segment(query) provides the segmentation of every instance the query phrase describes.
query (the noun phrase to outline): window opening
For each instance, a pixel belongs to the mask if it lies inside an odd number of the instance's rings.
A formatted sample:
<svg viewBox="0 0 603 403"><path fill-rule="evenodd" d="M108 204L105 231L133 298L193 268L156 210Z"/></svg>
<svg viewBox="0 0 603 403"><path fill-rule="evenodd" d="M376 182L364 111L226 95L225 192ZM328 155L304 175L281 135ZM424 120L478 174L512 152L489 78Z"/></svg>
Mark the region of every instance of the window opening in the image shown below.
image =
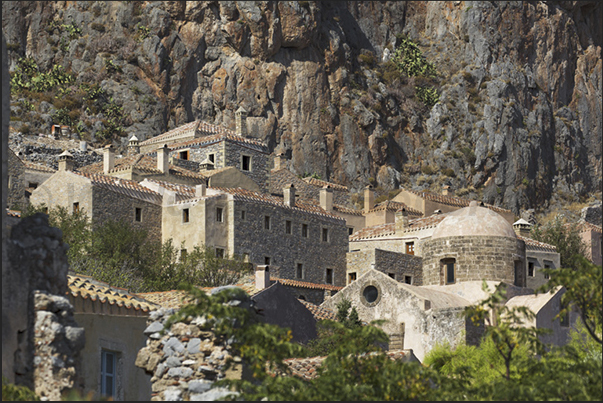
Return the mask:
<svg viewBox="0 0 603 403"><path fill-rule="evenodd" d="M135 221L137 222L141 222L142 220L142 209L140 208L135 208Z"/></svg>
<svg viewBox="0 0 603 403"><path fill-rule="evenodd" d="M412 285L412 277L410 276L404 276L404 281L405 283L410 285L411 283Z"/></svg>
<svg viewBox="0 0 603 403"><path fill-rule="evenodd" d="M244 155L242 156L241 165L241 169L244 171L250 171L251 163L251 157L249 156Z"/></svg>
<svg viewBox="0 0 603 403"><path fill-rule="evenodd" d="M407 242L406 245L406 254L413 255L415 254L414 247L414 242Z"/></svg>
<svg viewBox="0 0 603 403"><path fill-rule="evenodd" d="M102 350L101 355L101 394L105 396L111 397L115 397L116 385L116 353L111 351Z"/></svg>
<svg viewBox="0 0 603 403"><path fill-rule="evenodd" d="M223 248L216 248L216 257L219 258L224 258L224 252L225 252Z"/></svg>
<svg viewBox="0 0 603 403"><path fill-rule="evenodd" d="M332 284L333 282L333 269L326 268L326 283L328 284Z"/></svg>
<svg viewBox="0 0 603 403"><path fill-rule="evenodd" d="M290 220L286 220L285 223L285 230L286 234L291 234L292 232L292 224Z"/></svg>
<svg viewBox="0 0 603 403"><path fill-rule="evenodd" d="M74 202L73 205L73 214L75 214L79 212L80 211L80 207L79 202Z"/></svg>
<svg viewBox="0 0 603 403"><path fill-rule="evenodd" d="M223 222L223 209L218 207L216 210L216 220L219 222Z"/></svg>
<svg viewBox="0 0 603 403"><path fill-rule="evenodd" d="M304 278L303 273L303 265L302 263L298 263L297 266L297 277L298 279L302 279Z"/></svg>
<svg viewBox="0 0 603 403"><path fill-rule="evenodd" d="M264 228L269 231L271 224L270 216L265 216L264 223Z"/></svg>
<svg viewBox="0 0 603 403"><path fill-rule="evenodd" d="M190 219L189 210L188 208L182 210L182 219L183 223L188 223Z"/></svg>
<svg viewBox="0 0 603 403"><path fill-rule="evenodd" d="M324 242L328 242L328 230L327 228L323 228L322 231L322 241Z"/></svg>
<svg viewBox="0 0 603 403"><path fill-rule="evenodd" d="M350 283L356 280L357 278L357 273L355 272L351 272L353 273L349 273L348 276L349 283Z"/></svg>
<svg viewBox="0 0 603 403"><path fill-rule="evenodd" d="M528 262L528 276L530 277L534 277L535 274L534 269L534 263L532 262Z"/></svg>
<svg viewBox="0 0 603 403"><path fill-rule="evenodd" d="M308 236L308 224L302 224L302 228L301 229L302 233L302 237L307 238Z"/></svg>

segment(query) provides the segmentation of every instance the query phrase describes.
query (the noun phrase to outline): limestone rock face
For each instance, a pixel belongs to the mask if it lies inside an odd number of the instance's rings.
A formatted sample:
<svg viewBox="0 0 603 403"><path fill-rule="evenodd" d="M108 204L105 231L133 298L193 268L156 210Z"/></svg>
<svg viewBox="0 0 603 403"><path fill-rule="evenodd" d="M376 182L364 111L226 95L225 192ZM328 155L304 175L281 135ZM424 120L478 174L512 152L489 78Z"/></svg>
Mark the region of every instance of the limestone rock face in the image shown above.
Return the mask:
<svg viewBox="0 0 603 403"><path fill-rule="evenodd" d="M419 189L437 190L446 183L468 196L515 210L544 206L601 191L601 47L603 7L597 2L222 2L178 2L2 2L3 29L9 48L10 67L14 70L19 56L32 56L43 70L59 63L74 72L78 83L99 83L125 111L123 145L133 133L141 140L199 118L234 129L234 112L241 106L249 112L248 131L292 159L289 165L296 174L313 173L360 190L370 181L387 191L401 184ZM439 102L430 108L418 100L414 89L427 83L422 78L391 77L386 63L404 36L411 38L436 67ZM13 99L12 124L17 130L26 121L30 129L44 131L51 120L51 105L29 110ZM83 130L92 136L104 130L103 115L94 111L82 111L81 120L91 123ZM72 37L48 24L77 24L82 33ZM108 60L120 68L111 70Z"/></svg>

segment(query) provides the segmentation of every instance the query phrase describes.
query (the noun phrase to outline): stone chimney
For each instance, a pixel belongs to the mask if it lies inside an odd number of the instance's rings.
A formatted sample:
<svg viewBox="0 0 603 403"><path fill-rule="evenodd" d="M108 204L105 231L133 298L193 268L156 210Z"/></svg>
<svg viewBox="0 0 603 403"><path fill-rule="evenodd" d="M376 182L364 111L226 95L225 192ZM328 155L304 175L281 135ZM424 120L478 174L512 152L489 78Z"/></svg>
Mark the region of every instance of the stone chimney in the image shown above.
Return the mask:
<svg viewBox="0 0 603 403"><path fill-rule="evenodd" d="M286 168L285 163L285 158L284 154L280 153L276 155L274 159L274 166L273 170L278 170Z"/></svg>
<svg viewBox="0 0 603 403"><path fill-rule="evenodd" d="M529 238L532 227L532 224L522 218L521 218L513 224L513 228L515 232L518 236L525 237Z"/></svg>
<svg viewBox="0 0 603 403"><path fill-rule="evenodd" d="M452 195L451 192L451 187L448 185L444 185L442 189L442 195L447 196Z"/></svg>
<svg viewBox="0 0 603 403"><path fill-rule="evenodd" d="M203 182L203 184L197 185L195 187L195 197L202 197L206 196L206 186Z"/></svg>
<svg viewBox="0 0 603 403"><path fill-rule="evenodd" d="M284 199L284 204L288 206L289 207L294 207L295 205L295 188L293 184L288 184L284 187L283 191Z"/></svg>
<svg viewBox="0 0 603 403"><path fill-rule="evenodd" d="M130 138L128 146L128 155L132 155L139 154L140 152L139 139L134 135Z"/></svg>
<svg viewBox="0 0 603 403"><path fill-rule="evenodd" d="M157 150L157 169L161 172L167 174L169 174L169 150L166 143L162 147Z"/></svg>
<svg viewBox="0 0 603 403"><path fill-rule="evenodd" d="M247 126L246 124L247 112L243 107L239 107L239 109L235 112L236 128L236 134L242 136L246 136L247 134Z"/></svg>
<svg viewBox="0 0 603 403"><path fill-rule="evenodd" d="M364 213L368 213L374 206L374 201L375 199L374 192L371 185L367 185L364 191Z"/></svg>
<svg viewBox="0 0 603 403"><path fill-rule="evenodd" d="M333 192L329 185L327 185L320 189L319 199L320 197L320 204L321 208L328 212L332 212L333 208Z"/></svg>
<svg viewBox="0 0 603 403"><path fill-rule="evenodd" d="M397 210L395 214L395 234L398 235L402 234L409 225L409 221L407 212L405 208L404 208Z"/></svg>
<svg viewBox="0 0 603 403"><path fill-rule="evenodd" d="M262 290L270 286L270 274L268 265L257 265L255 272L255 286L257 290Z"/></svg>
<svg viewBox="0 0 603 403"><path fill-rule="evenodd" d="M71 154L66 150L61 154L59 155L58 160L58 170L61 171L73 171L74 167L74 162L72 154Z"/></svg>
<svg viewBox="0 0 603 403"><path fill-rule="evenodd" d="M105 175L109 174L110 171L114 169L115 159L114 149L113 149L112 145L109 145L104 148L103 153L103 171Z"/></svg>

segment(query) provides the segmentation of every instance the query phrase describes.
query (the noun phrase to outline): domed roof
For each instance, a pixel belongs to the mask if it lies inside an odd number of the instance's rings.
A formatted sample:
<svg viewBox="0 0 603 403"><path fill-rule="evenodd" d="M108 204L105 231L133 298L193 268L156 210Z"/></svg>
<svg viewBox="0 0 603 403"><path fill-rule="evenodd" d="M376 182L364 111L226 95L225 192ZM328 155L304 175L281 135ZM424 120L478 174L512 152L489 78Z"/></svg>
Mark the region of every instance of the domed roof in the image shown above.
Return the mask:
<svg viewBox="0 0 603 403"><path fill-rule="evenodd" d="M475 201L472 201L469 206L450 213L438 224L433 233L432 239L447 237L466 236L492 236L516 238L515 232L512 226L499 214L487 208L479 207Z"/></svg>

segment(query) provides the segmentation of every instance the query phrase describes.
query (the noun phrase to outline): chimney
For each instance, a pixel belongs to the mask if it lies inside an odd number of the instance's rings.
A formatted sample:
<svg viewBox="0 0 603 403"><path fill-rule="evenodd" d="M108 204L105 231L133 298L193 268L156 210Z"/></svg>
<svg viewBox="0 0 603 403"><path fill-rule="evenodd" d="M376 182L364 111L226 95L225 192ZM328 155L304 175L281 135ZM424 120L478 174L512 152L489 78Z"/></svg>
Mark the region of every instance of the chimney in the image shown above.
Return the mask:
<svg viewBox="0 0 603 403"><path fill-rule="evenodd" d="M255 272L255 286L257 290L262 290L270 286L270 274L268 265L257 265Z"/></svg>
<svg viewBox="0 0 603 403"><path fill-rule="evenodd" d="M529 238L532 226L532 224L522 218L521 218L513 224L513 228L515 232L518 236L525 237Z"/></svg>
<svg viewBox="0 0 603 403"><path fill-rule="evenodd" d="M321 208L328 212L332 212L333 208L333 192L329 185L325 185L320 191L319 197L320 199L320 204Z"/></svg>
<svg viewBox="0 0 603 403"><path fill-rule="evenodd" d="M196 185L195 190L195 196L198 197L202 197L206 196L206 184L202 183L204 184Z"/></svg>
<svg viewBox="0 0 603 403"><path fill-rule="evenodd" d="M167 174L169 174L169 150L166 143L162 147L157 150L157 169L161 172Z"/></svg>
<svg viewBox="0 0 603 403"><path fill-rule="evenodd" d="M374 198L375 200L373 189L372 191L372 187L369 183L369 185L367 185L364 191L364 213L368 213L374 206Z"/></svg>
<svg viewBox="0 0 603 403"><path fill-rule="evenodd" d="M236 134L242 136L246 136L247 134L247 127L246 122L247 112L243 107L239 107L239 109L235 112L236 128Z"/></svg>
<svg viewBox="0 0 603 403"><path fill-rule="evenodd" d="M396 235L398 235L404 232L407 227L408 229L409 221L407 212L405 208L401 209L396 211L395 216L395 231Z"/></svg>
<svg viewBox="0 0 603 403"><path fill-rule="evenodd" d="M442 189L442 195L446 196L451 195L451 187L448 185L444 185Z"/></svg>
<svg viewBox="0 0 603 403"><path fill-rule="evenodd" d="M59 155L58 160L58 170L61 171L73 171L74 167L74 163L73 156L66 150L61 154Z"/></svg>
<svg viewBox="0 0 603 403"><path fill-rule="evenodd" d="M284 154L280 153L276 155L274 161L274 166L273 170L278 170L286 168L285 165L285 158Z"/></svg>
<svg viewBox="0 0 603 403"><path fill-rule="evenodd" d="M139 154L140 152L139 139L134 135L130 138L128 146L128 155L132 155Z"/></svg>
<svg viewBox="0 0 603 403"><path fill-rule="evenodd" d="M115 159L114 149L113 149L112 145L109 145L104 148L103 153L104 151L103 158L103 165L104 171L103 169L104 174L109 174L110 171L114 169Z"/></svg>
<svg viewBox="0 0 603 403"><path fill-rule="evenodd" d="M285 206L286 205L289 207L294 207L295 205L295 188L293 184L288 184L284 187L283 191L284 199Z"/></svg>

